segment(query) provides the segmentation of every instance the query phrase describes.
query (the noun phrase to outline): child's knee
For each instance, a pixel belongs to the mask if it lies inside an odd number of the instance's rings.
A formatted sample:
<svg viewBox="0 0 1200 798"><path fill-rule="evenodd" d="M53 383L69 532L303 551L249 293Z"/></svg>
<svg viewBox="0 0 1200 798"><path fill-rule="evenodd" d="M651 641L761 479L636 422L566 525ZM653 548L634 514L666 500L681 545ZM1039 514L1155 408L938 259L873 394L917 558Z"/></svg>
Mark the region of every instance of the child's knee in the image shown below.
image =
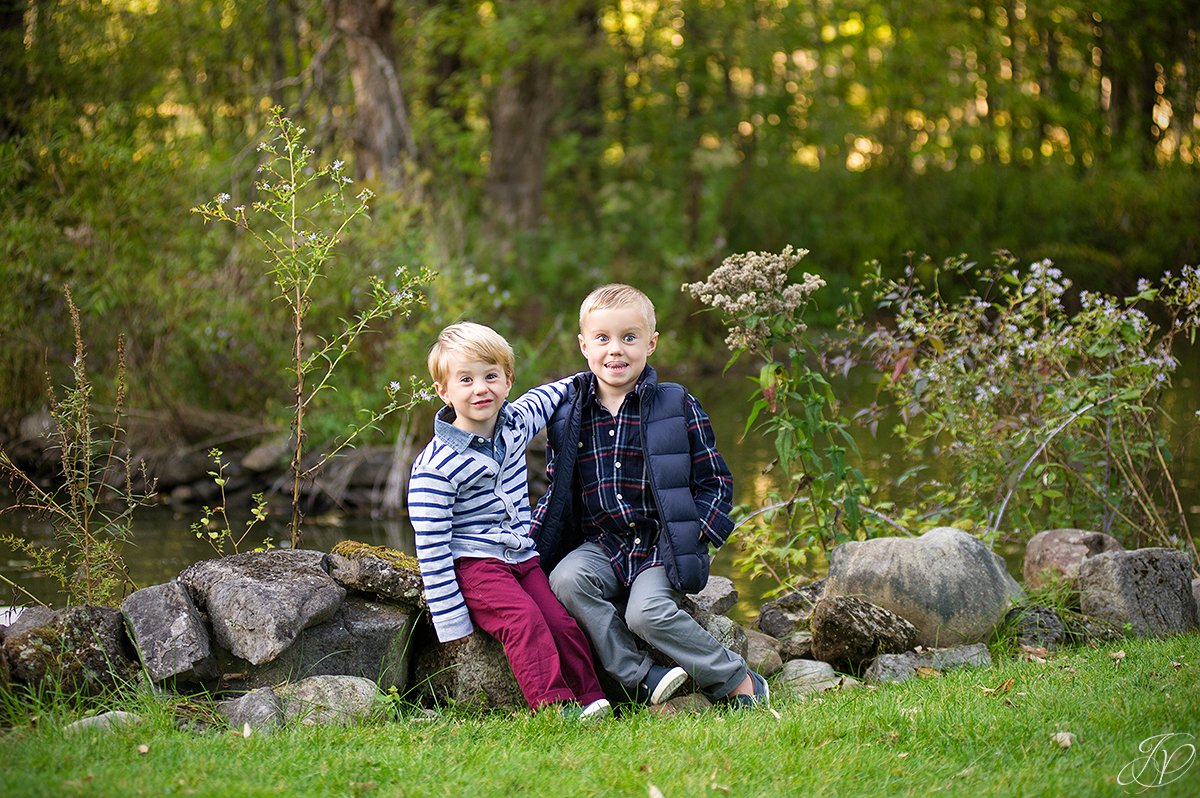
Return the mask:
<svg viewBox="0 0 1200 798"><path fill-rule="evenodd" d="M627 627L640 638L650 641L662 634L670 632L675 616L679 611L678 607L671 601L660 600L640 603L636 606L632 604L626 608L625 618Z"/></svg>
<svg viewBox="0 0 1200 798"><path fill-rule="evenodd" d="M600 583L593 574L582 569L569 567L565 568L561 565L553 570L549 577L550 586L555 595L562 601L566 597L585 595L599 595L601 591Z"/></svg>

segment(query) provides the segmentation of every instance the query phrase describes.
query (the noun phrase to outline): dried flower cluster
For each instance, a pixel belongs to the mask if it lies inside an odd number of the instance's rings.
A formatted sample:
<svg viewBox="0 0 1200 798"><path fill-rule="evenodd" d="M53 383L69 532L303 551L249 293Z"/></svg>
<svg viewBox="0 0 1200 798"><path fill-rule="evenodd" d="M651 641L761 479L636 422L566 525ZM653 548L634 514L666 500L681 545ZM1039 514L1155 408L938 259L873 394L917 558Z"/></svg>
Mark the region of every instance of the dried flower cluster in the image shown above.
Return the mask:
<svg viewBox="0 0 1200 798"><path fill-rule="evenodd" d="M734 351L755 350L769 342L774 332L784 332L791 337L804 331L805 325L796 316L816 290L826 284L819 276L805 273L800 283L789 284L789 270L808 254L808 249L794 249L790 244L780 253L747 252L728 256L705 282L685 284L682 288L703 303L721 312L729 329L726 344Z"/></svg>

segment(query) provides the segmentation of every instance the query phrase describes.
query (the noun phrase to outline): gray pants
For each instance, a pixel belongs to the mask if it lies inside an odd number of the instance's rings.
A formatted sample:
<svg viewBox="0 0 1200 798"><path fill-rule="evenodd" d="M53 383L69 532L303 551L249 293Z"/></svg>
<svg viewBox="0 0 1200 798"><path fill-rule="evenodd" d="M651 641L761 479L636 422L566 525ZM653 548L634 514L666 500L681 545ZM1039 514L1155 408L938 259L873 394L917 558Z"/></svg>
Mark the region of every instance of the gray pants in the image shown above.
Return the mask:
<svg viewBox="0 0 1200 798"><path fill-rule="evenodd" d="M638 649L635 635L665 654L690 674L706 695L712 699L724 698L746 677L747 669L744 659L722 645L678 605L682 595L671 587L662 566L642 570L627 590L618 578L609 559L598 543L587 542L568 554L551 572L550 581L554 593L584 630L605 670L630 692L644 679L652 663L649 653ZM627 597L623 614L619 603Z"/></svg>

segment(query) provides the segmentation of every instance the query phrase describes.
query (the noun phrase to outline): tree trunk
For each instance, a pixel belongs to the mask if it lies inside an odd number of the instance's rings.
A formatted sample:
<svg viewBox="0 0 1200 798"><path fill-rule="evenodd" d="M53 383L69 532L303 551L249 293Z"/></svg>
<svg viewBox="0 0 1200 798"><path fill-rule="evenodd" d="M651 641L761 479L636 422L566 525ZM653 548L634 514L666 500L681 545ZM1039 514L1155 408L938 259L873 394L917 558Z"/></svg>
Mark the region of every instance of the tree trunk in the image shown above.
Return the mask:
<svg viewBox="0 0 1200 798"><path fill-rule="evenodd" d="M28 4L25 0L0 0L0 142L19 136L22 131L24 113L28 107L30 92L26 47L24 42L25 32L25 15Z"/></svg>
<svg viewBox="0 0 1200 798"><path fill-rule="evenodd" d="M491 111L492 147L487 189L494 231L503 234L533 230L539 224L551 124L557 109L552 66L540 59L531 58L503 71L493 99Z"/></svg>
<svg viewBox="0 0 1200 798"><path fill-rule="evenodd" d="M396 69L393 35L394 14L391 0L328 0L329 12L337 30L345 38L355 101L353 136L358 174L366 180L376 180L391 186L399 186L403 179L405 163L416 159L416 147L408 120L405 100Z"/></svg>

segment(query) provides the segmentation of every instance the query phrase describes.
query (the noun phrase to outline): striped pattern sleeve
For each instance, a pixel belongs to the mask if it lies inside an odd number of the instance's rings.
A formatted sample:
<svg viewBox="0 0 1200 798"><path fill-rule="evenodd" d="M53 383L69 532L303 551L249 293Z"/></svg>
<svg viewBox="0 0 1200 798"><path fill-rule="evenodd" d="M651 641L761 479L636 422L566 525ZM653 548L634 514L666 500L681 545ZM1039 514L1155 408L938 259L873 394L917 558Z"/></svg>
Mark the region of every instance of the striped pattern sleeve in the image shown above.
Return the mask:
<svg viewBox="0 0 1200 798"><path fill-rule="evenodd" d="M733 530L733 523L729 515L732 509L733 481L731 472L718 450L709 418L696 399L689 393L687 397L686 421L692 458L692 491L704 534L713 545L720 547L725 543Z"/></svg>
<svg viewBox="0 0 1200 798"><path fill-rule="evenodd" d="M433 623L440 643L455 640L473 633L473 626L455 574L451 548L453 512L456 496L455 484L423 455L414 465L409 484L408 503L410 519L415 533L416 552L425 595ZM453 460L453 453L446 451L444 462Z"/></svg>
<svg viewBox="0 0 1200 798"><path fill-rule="evenodd" d="M573 378L567 377L557 381L533 388L511 403L521 419L522 431L526 440L530 440L544 428L548 420L562 400Z"/></svg>

